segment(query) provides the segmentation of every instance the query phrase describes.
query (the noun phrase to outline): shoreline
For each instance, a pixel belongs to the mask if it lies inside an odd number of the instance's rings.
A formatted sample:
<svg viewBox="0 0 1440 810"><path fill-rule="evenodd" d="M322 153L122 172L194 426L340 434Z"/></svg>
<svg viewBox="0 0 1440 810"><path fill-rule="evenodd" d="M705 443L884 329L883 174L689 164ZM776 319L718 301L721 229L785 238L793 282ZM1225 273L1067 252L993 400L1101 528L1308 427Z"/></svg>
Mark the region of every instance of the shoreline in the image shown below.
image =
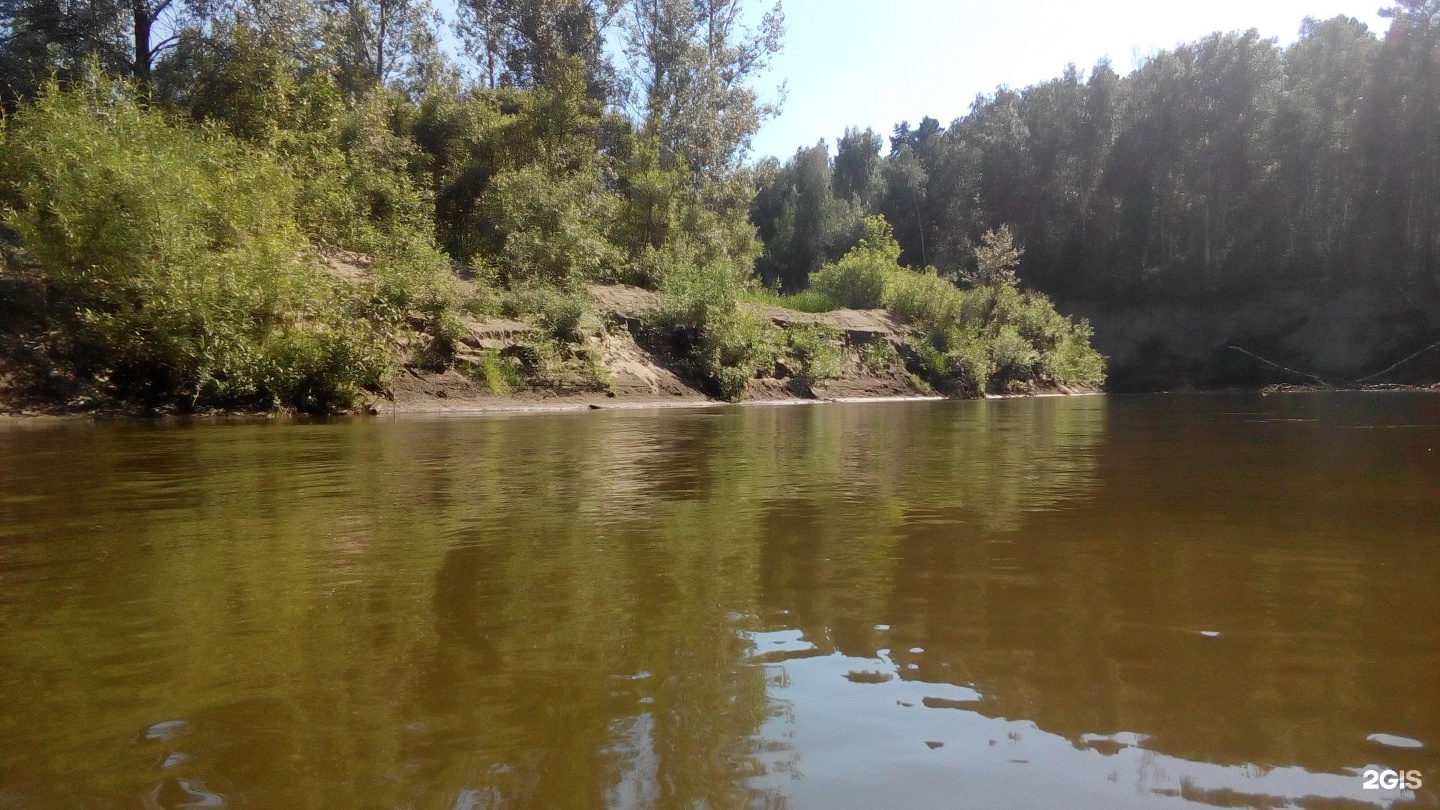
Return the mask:
<svg viewBox="0 0 1440 810"><path fill-rule="evenodd" d="M445 405L433 402L398 405L392 402L373 403L370 407L347 413L322 414L276 411L216 411L185 413L121 409L101 409L86 411L47 412L35 409L0 413L0 424L77 422L198 420L203 421L265 421L277 419L292 421L320 421L339 418L390 419L572 413L607 411L677 410L707 408L813 406L831 404L874 404L951 401L956 402L1102 396L1104 391L1044 391L1031 394L993 395L970 398L960 398L937 395L896 396L860 396L758 399L729 402L715 399L609 398L599 395L558 396L528 400L510 397Z"/></svg>
<svg viewBox="0 0 1440 810"><path fill-rule="evenodd" d="M770 407L951 401L960 402L1105 396L1113 393L1102 390L1047 390L1020 394L992 394L963 398L931 394L908 396L860 396L760 398L732 402L716 399L692 397L613 397L597 393L534 397L516 396L479 398L448 403L443 399L403 402L377 400L350 412L318 414L290 411L237 411L217 410L188 413L134 408L73 409L36 407L0 409L0 425L122 421L272 421L321 421L340 418L387 419L576 413L611 411L672 410L766 406ZM1157 394L1251 393L1266 397L1276 394L1370 393L1440 393L1440 383L1427 386L1380 385L1361 388L1329 388L1317 386L1268 386L1259 388L1143 392Z"/></svg>

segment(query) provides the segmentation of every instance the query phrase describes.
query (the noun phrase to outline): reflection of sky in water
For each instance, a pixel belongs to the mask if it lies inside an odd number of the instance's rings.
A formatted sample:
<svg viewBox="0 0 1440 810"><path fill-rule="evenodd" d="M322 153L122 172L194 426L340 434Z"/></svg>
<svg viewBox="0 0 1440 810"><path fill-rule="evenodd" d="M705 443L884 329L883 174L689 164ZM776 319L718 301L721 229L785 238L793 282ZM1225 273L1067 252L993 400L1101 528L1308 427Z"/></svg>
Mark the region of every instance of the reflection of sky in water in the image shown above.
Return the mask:
<svg viewBox="0 0 1440 810"><path fill-rule="evenodd" d="M1365 790L1360 772L1377 764L1357 763L1353 775L1314 773L1298 767L1223 766L1192 761L1147 750L1143 730L1085 734L1075 741L1046 731L1027 720L988 717L965 707L979 700L980 692L965 686L904 679L904 669L883 649L870 659L821 652L795 629L743 634L752 645L753 665L765 667L773 712L758 736L757 749L767 772L751 782L760 793L784 797L797 808L896 807L898 786L903 786L905 807L1043 808L1159 808L1202 805L1228 807L1386 807L1416 798L1409 790Z"/></svg>
<svg viewBox="0 0 1440 810"><path fill-rule="evenodd" d="M1227 806L1345 810L1394 804L1404 793L1364 790L1357 769L1373 764L1424 772L1418 804L1432 807L1440 784L1437 601L1440 432L1350 429L1423 423L1437 399L1267 398L1259 410L1289 420L1265 425L1234 415L1234 396L717 409L674 413L145 430L72 426L0 436L0 773L0 807L179 806L216 800L249 807L742 807L1107 807Z"/></svg>

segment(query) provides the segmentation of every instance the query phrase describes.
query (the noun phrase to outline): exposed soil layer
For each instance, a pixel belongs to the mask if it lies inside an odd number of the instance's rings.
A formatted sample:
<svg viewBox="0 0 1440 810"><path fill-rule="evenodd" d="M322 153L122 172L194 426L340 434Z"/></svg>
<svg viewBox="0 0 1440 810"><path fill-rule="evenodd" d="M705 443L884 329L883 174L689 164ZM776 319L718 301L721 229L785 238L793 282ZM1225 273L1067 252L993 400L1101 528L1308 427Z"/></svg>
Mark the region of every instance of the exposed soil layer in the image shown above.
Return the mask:
<svg viewBox="0 0 1440 810"><path fill-rule="evenodd" d="M501 396L476 377L453 368L438 372L405 366L384 397L377 397L367 405L375 413L406 413L557 409L584 409L702 405L717 402L706 391L704 381L689 378L680 362L642 340L659 304L659 296L652 291L624 285L592 285L589 290L602 325L585 339L600 358L607 384L602 387L575 383L522 389ZM815 314L775 307L750 305L753 310L780 327L801 323L818 323L832 327L845 336L845 362L840 376L813 387L794 377L782 366L748 383L744 402L789 402L868 399L931 398L898 361L891 367L875 371L860 361L858 348L878 339L902 346L906 329L883 310L845 310ZM514 321L470 322L463 345L477 351L505 352L520 347L533 336L533 328Z"/></svg>
<svg viewBox="0 0 1440 810"><path fill-rule="evenodd" d="M717 403L705 380L695 379L657 337L653 318L661 301L655 292L623 285L591 285L594 316L586 321L581 349L592 362L584 374L571 370L512 384L496 384L484 371L485 364L526 355L542 338L535 325L512 319L471 320L447 364L426 364L420 357L403 363L385 390L369 393L359 410L374 414L510 411L693 406ZM744 401L773 403L854 400L930 399L939 398L905 368L908 328L883 310L841 310L825 313L804 313L774 306L744 305L782 329L797 324L821 324L840 335L842 360L839 375L811 385L783 362L747 383ZM111 399L94 387L66 376L44 353L45 342L16 313L24 309L2 306L23 293L24 281L0 269L0 307L0 416L81 415L163 415ZM325 256L331 271L344 279L360 279L368 272L368 258L355 253L333 252ZM890 361L878 368L863 361L861 349L879 342L891 344ZM408 359L426 339L420 333L401 339L396 351ZM1065 390L1046 393L1094 393Z"/></svg>

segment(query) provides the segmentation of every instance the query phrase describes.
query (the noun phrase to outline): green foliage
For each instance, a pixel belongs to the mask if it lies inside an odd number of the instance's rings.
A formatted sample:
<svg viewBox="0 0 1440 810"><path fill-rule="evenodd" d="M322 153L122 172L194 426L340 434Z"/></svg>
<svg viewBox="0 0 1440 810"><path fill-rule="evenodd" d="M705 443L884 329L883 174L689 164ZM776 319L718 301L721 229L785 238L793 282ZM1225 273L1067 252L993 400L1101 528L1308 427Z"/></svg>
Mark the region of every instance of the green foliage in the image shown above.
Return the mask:
<svg viewBox="0 0 1440 810"><path fill-rule="evenodd" d="M522 275L532 275L525 263L539 258L548 274L576 271L594 276L587 264L601 254L607 267L617 262L600 240L609 238L615 215L608 156L615 131L628 132L629 124L609 114L588 93L583 64L563 58L547 67L548 84L530 89L472 89L463 93L439 86L424 96L407 127L424 157L423 171L434 196L434 222L439 239L455 261L470 262L476 255L500 259L507 271L514 265ZM574 242L586 252L569 267L563 255ZM564 226L552 245L537 229ZM508 175L504 188L495 189L497 180ZM506 246L512 236L525 244ZM599 220L583 220L598 213Z"/></svg>
<svg viewBox="0 0 1440 810"><path fill-rule="evenodd" d="M389 367L383 334L363 318L362 300L353 288L324 276L293 215L297 185L282 167L213 129L193 134L144 109L121 87L96 76L89 85L65 92L52 83L32 105L21 108L7 129L0 155L0 187L5 226L14 232L37 265L51 297L50 317L65 336L60 353L75 370L123 394L154 402L226 405L280 405L317 410L347 406L361 388L380 384Z"/></svg>
<svg viewBox="0 0 1440 810"><path fill-rule="evenodd" d="M899 356L894 346L887 340L874 340L861 346L859 353L860 360L863 366L872 372L878 374L883 373L898 364Z"/></svg>
<svg viewBox="0 0 1440 810"><path fill-rule="evenodd" d="M893 268L888 275L882 303L888 309L908 322L927 325L938 328L953 328L965 320L964 311L966 296L949 281L940 277L932 268L920 273Z"/></svg>
<svg viewBox="0 0 1440 810"><path fill-rule="evenodd" d="M841 308L838 304L821 292L813 290L803 290L793 295L784 297L781 305L799 311L813 313L829 312Z"/></svg>
<svg viewBox="0 0 1440 810"><path fill-rule="evenodd" d="M270 145L280 154L300 184L297 207L299 224L312 240L358 252L373 258L365 280L373 306L388 319L394 320L416 314L427 320L426 331L438 340L437 349L442 355L454 329L453 314L459 302L447 259L434 240L433 198L413 180L414 168L423 159L413 140L392 131L397 119L403 118L408 107L402 96L378 90L359 100L352 108L341 107L328 81L320 81L306 94L301 106L306 112L275 133Z"/></svg>
<svg viewBox="0 0 1440 810"><path fill-rule="evenodd" d="M976 252L987 284L964 292L932 269L915 273L897 266L900 251L882 217L867 218L867 238L838 262L812 274L812 284L823 294L854 306L883 306L922 332L912 344L924 373L933 384L977 393L1036 385L1065 384L1099 385L1103 380L1103 360L1089 345L1089 326L1059 315L1046 296L1018 289L1015 268L1020 255L1006 227L988 234Z"/></svg>
<svg viewBox="0 0 1440 810"><path fill-rule="evenodd" d="M722 181L695 181L681 165L664 169L655 135L646 132L635 140L633 151L622 172L623 203L614 238L630 248L629 281L654 289L666 289L673 282L683 287L702 277L713 277L715 282L740 291L748 280L761 247L745 212L749 191L741 177L732 177Z"/></svg>
<svg viewBox="0 0 1440 810"><path fill-rule="evenodd" d="M837 262L823 267L811 275L810 281L812 289L845 307L866 309L880 306L885 293L887 279L896 267L900 249L883 217L875 216L865 219L866 237Z"/></svg>
<svg viewBox="0 0 1440 810"><path fill-rule="evenodd" d="M302 63L291 42L280 41L257 20L220 21L209 36L184 38L178 45L174 57L157 78L153 92L196 121L222 124L235 137L279 152L298 153L305 148L329 145L322 139L304 137L337 126L346 115L346 106L330 75Z"/></svg>
<svg viewBox="0 0 1440 810"><path fill-rule="evenodd" d="M773 329L768 322L737 308L726 310L709 311L706 318L698 327L700 337L693 352L699 366L707 373L722 398L733 401L742 398L748 381L757 377L760 370L773 365L775 354Z"/></svg>
<svg viewBox="0 0 1440 810"><path fill-rule="evenodd" d="M1009 226L1002 226L997 230L986 231L982 236L980 244L974 249L977 268L976 279L978 283L990 285L1016 285L1018 281L1016 270L1023 251L1015 246Z"/></svg>
<svg viewBox="0 0 1440 810"><path fill-rule="evenodd" d="M793 324L784 331L787 354L797 364L796 376L811 387L825 381L839 377L844 369L843 333L833 327L822 324Z"/></svg>
<svg viewBox="0 0 1440 810"><path fill-rule="evenodd" d="M768 67L771 57L780 51L785 16L778 3L751 27L745 26L747 0L710 0L703 4L685 0L653 0L635 5L624 18L627 62L633 67L632 83L645 108L645 116L657 136L667 167L684 166L697 178L720 181L739 166L754 134L765 119L779 112L776 106L763 103L747 81Z"/></svg>
<svg viewBox="0 0 1440 810"><path fill-rule="evenodd" d="M690 268L671 273L663 290L657 321L672 335L674 347L696 375L708 381L719 396L732 401L742 398L747 382L774 363L777 351L775 331L769 322L741 308L738 303L743 287L743 279L699 268Z"/></svg>
<svg viewBox="0 0 1440 810"><path fill-rule="evenodd" d="M413 361L437 370L454 361L463 310L479 318L505 309L539 324L546 338L521 354L526 373L545 375L585 364L599 381L598 357L578 346L589 304L584 282L627 279L665 292L679 325L693 333L692 359L726 396L736 396L774 350L770 327L737 309L760 247L747 215L755 184L739 165L754 127L769 110L744 83L778 47L781 17L772 12L752 34L733 27L744 0L728 0L706 37L680 31L676 52L644 52L669 79L646 101L657 113L642 132L606 104L617 77L598 44L597 4L466 4L468 29L487 59L501 59L508 86L457 90L435 50L430 4L196 8L201 25L173 9L165 19L179 34L173 50L140 52L134 65L110 65L150 84L146 102L188 118L195 127L172 126L131 100L125 87L87 78L90 119L74 131L103 146L78 145L63 156L91 186L83 212L74 213L65 182L48 189L50 163L9 159L11 227L54 276L51 285L92 339L162 356L140 370L107 367L97 346L75 353L95 360L94 373L158 399L186 391L191 400L325 399L323 395L274 393L305 388L303 382L239 383L258 374L278 374L259 349L247 355L231 343L275 339L276 355L307 375L353 371L374 386L389 365L356 355L369 346L377 359L399 345L414 347ZM21 110L11 141L38 155L50 146L35 119L53 113L63 94L52 89L49 112ZM124 12L167 8L147 1L130 8L108 4L123 23L90 38L123 41ZM111 105L155 131L104 121ZM220 327L246 317L256 324L250 337ZM452 266L476 282L465 301ZM70 56L40 39L33 55ZM329 348L312 362L300 350L310 344ZM207 335L198 347L181 339L188 329ZM62 285L68 269L87 282ZM109 170L136 175L110 183ZM514 25L503 37L486 25Z"/></svg>
<svg viewBox="0 0 1440 810"><path fill-rule="evenodd" d="M1118 331L1141 329L1198 362L1222 336L1206 339L1174 322L1140 326L1125 314L1165 307L1208 312L1258 305L1272 310L1264 320L1220 325L1238 342L1250 331L1286 332L1287 313L1297 306L1319 308L1349 294L1387 300L1382 319L1350 309L1356 325L1387 322L1344 360L1328 351L1318 331L1293 347L1305 354L1353 363L1408 343L1414 350L1431 342L1418 324L1434 311L1440 277L1440 173L1430 168L1440 148L1434 64L1440 33L1433 1L1390 1L1388 31L1346 16L1306 20L1295 40L1283 48L1252 30L1210 34L1155 54L1122 76L1106 61L1022 88L1003 88L976 100L967 114L944 128L934 118L896 127L886 158L875 157L876 139L847 131L834 162L835 196L860 200L862 213L883 213L894 227L905 267L937 266L942 277L1009 284L1018 256L1003 256L1016 241L1025 244L1025 281L1066 303L1105 303ZM794 250L797 241L813 245L819 205L800 206L798 156L760 188L752 214L766 245L763 277L791 280L813 269L812 252ZM1133 357L1138 375L1158 383L1176 369L1161 370L1152 352ZM1256 379L1245 366L1213 382L1250 383ZM999 223L1008 223L1014 240L1002 242ZM823 155L816 154L812 172L824 171Z"/></svg>
<svg viewBox="0 0 1440 810"><path fill-rule="evenodd" d="M741 299L749 303L780 307L808 313L820 313L833 311L841 307L824 294L814 290L803 290L792 295L786 295L769 288L759 288L755 289L747 289Z"/></svg>
<svg viewBox="0 0 1440 810"><path fill-rule="evenodd" d="M468 368L472 374L489 388L491 392L499 396L507 396L517 389L524 386L526 381L523 373L516 362L511 358L503 356L499 351L491 351L483 352L478 361Z"/></svg>
<svg viewBox="0 0 1440 810"><path fill-rule="evenodd" d="M849 176L843 179L832 169L828 149L823 142L809 148L797 150L795 156L774 172L773 177L758 190L750 207L751 219L756 223L766 249L756 265L756 270L767 283L777 283L790 290L803 286L807 275L827 263L837 259L864 235L863 211L850 188L844 194L838 186L855 180ZM853 150L847 150L846 157L854 159Z"/></svg>
<svg viewBox="0 0 1440 810"><path fill-rule="evenodd" d="M496 176L487 194L485 210L501 242L493 261L509 283L539 282L566 285L613 277L620 263L620 252L607 236L615 216L618 202L596 170L556 177L541 166L530 166Z"/></svg>
<svg viewBox="0 0 1440 810"><path fill-rule="evenodd" d="M544 330L547 336L557 340L573 342L578 339L581 322L589 311L591 304L589 295L582 290L565 289L545 284L534 284L512 289L506 299L502 310L506 315L531 320Z"/></svg>

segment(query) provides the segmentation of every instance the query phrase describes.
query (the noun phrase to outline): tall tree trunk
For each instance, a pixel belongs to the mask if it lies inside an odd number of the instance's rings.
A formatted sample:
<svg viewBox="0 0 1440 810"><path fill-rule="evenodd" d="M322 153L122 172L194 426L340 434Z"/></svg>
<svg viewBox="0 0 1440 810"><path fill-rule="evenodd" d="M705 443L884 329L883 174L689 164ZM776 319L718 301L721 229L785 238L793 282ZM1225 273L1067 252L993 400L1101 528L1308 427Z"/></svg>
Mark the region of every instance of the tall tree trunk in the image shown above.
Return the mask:
<svg viewBox="0 0 1440 810"><path fill-rule="evenodd" d="M151 50L151 31L154 21L153 13L146 0L132 0L134 52L133 73L134 78L141 87L148 89L154 55Z"/></svg>

